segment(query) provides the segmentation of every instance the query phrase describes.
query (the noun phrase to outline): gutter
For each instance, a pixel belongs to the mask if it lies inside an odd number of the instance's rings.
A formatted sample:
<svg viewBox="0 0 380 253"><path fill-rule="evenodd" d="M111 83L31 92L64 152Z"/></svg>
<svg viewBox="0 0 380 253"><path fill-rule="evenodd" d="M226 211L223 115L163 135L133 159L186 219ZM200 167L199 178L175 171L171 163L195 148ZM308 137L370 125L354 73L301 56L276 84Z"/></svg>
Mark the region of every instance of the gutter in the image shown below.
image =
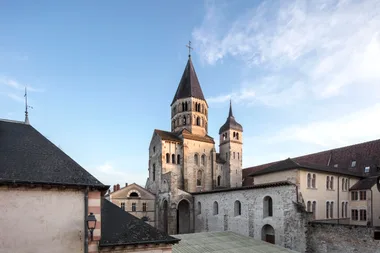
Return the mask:
<svg viewBox="0 0 380 253"><path fill-rule="evenodd" d="M88 190L89 192L88 186L85 190L84 203L84 253L88 253L88 239L87 224L86 219L87 221L88 209Z"/></svg>

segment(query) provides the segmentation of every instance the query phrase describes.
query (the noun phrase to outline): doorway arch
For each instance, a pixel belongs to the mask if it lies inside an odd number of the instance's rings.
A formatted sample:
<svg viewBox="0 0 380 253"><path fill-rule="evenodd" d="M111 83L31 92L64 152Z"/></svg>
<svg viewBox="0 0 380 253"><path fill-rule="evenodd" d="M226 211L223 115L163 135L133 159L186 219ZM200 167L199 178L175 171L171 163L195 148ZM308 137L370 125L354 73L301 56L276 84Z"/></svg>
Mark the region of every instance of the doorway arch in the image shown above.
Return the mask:
<svg viewBox="0 0 380 253"><path fill-rule="evenodd" d="M267 224L262 227L262 240L267 242L270 243L275 244L275 233L274 229L271 225Z"/></svg>
<svg viewBox="0 0 380 253"><path fill-rule="evenodd" d="M179 202L177 210L177 233L179 234L190 233L190 205L188 201L184 199Z"/></svg>
<svg viewBox="0 0 380 253"><path fill-rule="evenodd" d="M163 205L163 231L167 233L168 233L168 204L167 200L164 200Z"/></svg>

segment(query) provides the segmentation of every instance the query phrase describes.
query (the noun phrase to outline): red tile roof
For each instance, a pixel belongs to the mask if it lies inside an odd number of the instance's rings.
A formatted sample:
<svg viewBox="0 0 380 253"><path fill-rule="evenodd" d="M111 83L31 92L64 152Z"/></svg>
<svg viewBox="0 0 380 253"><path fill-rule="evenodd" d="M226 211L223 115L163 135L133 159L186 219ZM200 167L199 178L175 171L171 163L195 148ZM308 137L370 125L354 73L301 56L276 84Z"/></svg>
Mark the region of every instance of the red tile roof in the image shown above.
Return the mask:
<svg viewBox="0 0 380 253"><path fill-rule="evenodd" d="M343 147L324 151L310 154L293 158L293 161L333 167L336 165L340 168L344 168L353 172L360 172L364 176L368 175L364 171L365 166L370 166L370 175L375 175L379 173L378 167L380 164L380 139L366 142ZM251 185L253 182L253 178L248 176L249 174L266 168L281 161L281 160L273 162L243 169L243 185ZM356 161L356 165L351 168L352 161Z"/></svg>

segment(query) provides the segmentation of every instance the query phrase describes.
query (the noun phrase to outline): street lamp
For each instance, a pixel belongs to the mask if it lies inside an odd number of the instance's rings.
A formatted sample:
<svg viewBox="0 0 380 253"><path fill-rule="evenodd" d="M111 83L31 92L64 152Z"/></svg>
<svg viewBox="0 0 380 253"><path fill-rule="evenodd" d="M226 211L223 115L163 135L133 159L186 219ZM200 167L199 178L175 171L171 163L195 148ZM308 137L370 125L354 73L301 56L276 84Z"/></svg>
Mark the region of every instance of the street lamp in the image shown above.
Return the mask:
<svg viewBox="0 0 380 253"><path fill-rule="evenodd" d="M91 241L93 241L93 232L96 226L96 223L97 221L95 216L92 212L88 215L87 220L87 227L90 232L91 237Z"/></svg>

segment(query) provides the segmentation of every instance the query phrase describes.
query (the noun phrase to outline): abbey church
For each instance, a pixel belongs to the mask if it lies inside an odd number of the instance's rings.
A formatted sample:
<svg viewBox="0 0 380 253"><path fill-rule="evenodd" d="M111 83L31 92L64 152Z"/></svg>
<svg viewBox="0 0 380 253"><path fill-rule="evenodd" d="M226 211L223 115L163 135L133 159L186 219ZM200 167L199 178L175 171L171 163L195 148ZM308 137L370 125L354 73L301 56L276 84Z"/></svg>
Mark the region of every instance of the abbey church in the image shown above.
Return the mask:
<svg viewBox="0 0 380 253"><path fill-rule="evenodd" d="M171 104L171 131L154 130L149 149L149 177L146 188L158 196L157 210L159 210L161 201L164 201L166 219L162 220L163 224L158 224L170 233L191 231L190 217L192 208L192 196L188 193L208 191L221 187L242 187L242 139L243 127L234 119L231 104L226 122L219 130L220 138L219 153L216 149L214 139L208 135L208 105L205 99L190 56ZM177 210L177 206L182 199L186 199L183 203L183 210L187 213L186 218L177 222L170 210Z"/></svg>

